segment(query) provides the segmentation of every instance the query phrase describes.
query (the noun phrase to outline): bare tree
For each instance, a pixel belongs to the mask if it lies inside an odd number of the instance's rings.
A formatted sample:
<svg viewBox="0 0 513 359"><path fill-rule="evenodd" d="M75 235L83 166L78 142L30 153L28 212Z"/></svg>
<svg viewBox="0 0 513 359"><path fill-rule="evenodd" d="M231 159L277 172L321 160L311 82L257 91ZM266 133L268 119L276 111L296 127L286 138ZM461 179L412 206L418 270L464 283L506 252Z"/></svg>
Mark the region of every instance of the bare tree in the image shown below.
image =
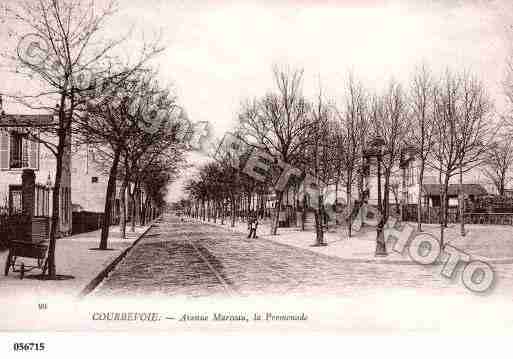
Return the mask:
<svg viewBox="0 0 513 359"><path fill-rule="evenodd" d="M138 136L132 136L128 139L123 152L124 176L122 184L122 188L128 189L132 212L131 213L131 232L135 231L136 220L142 223L141 216L144 209L144 205L140 203L141 189L141 185L148 182L147 175L148 170L155 171L155 169L174 175L184 168L183 160L184 144L177 139L176 134L184 124L178 118L171 118L169 123L158 131L154 133L148 133ZM123 232L126 224L124 219L121 224Z"/></svg>
<svg viewBox="0 0 513 359"><path fill-rule="evenodd" d="M88 102L87 111L83 116L79 116L75 122L75 129L81 140L88 144L92 144L101 147L106 146L112 154L110 164L100 244L99 249L107 249L108 234L111 223L111 210L114 197L119 165L123 153L127 153L130 142L145 142L154 148L157 143L160 150L164 143L168 145L176 139L176 130L171 123L176 122L172 117L173 110L177 107L175 97L170 95L169 91L160 87L153 72L140 71L122 82L93 101ZM152 131L147 131L148 126Z"/></svg>
<svg viewBox="0 0 513 359"><path fill-rule="evenodd" d="M316 192L315 198L311 198L311 203L314 210L314 215L316 235L316 245L325 245L323 228L325 219L324 205L325 199L323 193L328 183L330 183L334 176L333 157L335 150L333 143L334 138L333 117L333 106L330 106L323 97L321 89L315 103L311 106L310 117L311 125L306 133L308 141L305 147L305 158L306 162L304 166L306 173L311 173L315 181Z"/></svg>
<svg viewBox="0 0 513 359"><path fill-rule="evenodd" d="M493 184L497 192L500 196L504 196L507 187L511 179L510 173L513 163L513 147L511 139L503 137L501 139L491 144L486 155L484 156L484 160L482 172Z"/></svg>
<svg viewBox="0 0 513 359"><path fill-rule="evenodd" d="M50 278L56 278L55 250L59 216L61 185L63 174L63 160L71 142L71 128L76 115L84 104L80 99L80 95L85 92L99 90L102 84L110 83L112 78L125 76L126 72L110 75L117 62L115 51L125 38L104 41L98 36L105 23L116 11L115 2L110 2L103 9L93 1L77 0L41 0L35 1L21 0L6 8L8 16L39 41L38 48L43 49L39 61L34 61L28 52L18 51L16 56L6 55L7 59L12 60L16 65L16 72L37 79L43 84L44 90L34 94L13 96L18 101L32 108L55 111L53 104L58 101L57 118L52 127L44 128L56 136L56 143L43 142L56 157L55 181L53 190L50 241L48 259L48 274ZM138 60L130 67L132 71L161 50L152 45L143 49ZM25 38L23 32L20 36L20 42ZM93 82L90 77L100 79ZM84 82L84 76L90 80Z"/></svg>
<svg viewBox="0 0 513 359"><path fill-rule="evenodd" d="M419 189L417 199L417 229L420 233L422 229L422 191L427 159L432 149L434 137L433 114L433 89L434 83L430 72L425 66L421 66L414 75L410 93L412 108L411 112L414 126L413 127L411 142L416 146L416 157L419 161L418 182Z"/></svg>
<svg viewBox="0 0 513 359"><path fill-rule="evenodd" d="M401 86L397 83L392 81L389 86L385 94L381 97L375 97L372 102L370 121L370 125L374 136L372 155L377 156L378 180L378 205L381 215L377 227L377 238L376 255L386 255L386 246L384 236L384 227L390 215L389 201L391 186L391 177L394 172L394 168L399 161L404 150L411 127L411 123L408 116L408 112L406 95ZM383 191L381 191L381 165L383 169L384 182Z"/></svg>
<svg viewBox="0 0 513 359"><path fill-rule="evenodd" d="M455 75L447 71L443 80L435 89L434 95L435 107L434 111L435 139L429 162L431 167L437 170L439 174L441 210L440 215L440 239L442 247L444 242L444 228L447 224L448 202L448 189L451 178L459 172L460 176L460 204L462 200L462 177L464 173L469 171L482 163L489 142L493 137L493 133L488 116L490 109L490 104L483 87L481 83L467 73ZM464 236L463 209L460 205L460 216L462 232Z"/></svg>
<svg viewBox="0 0 513 359"><path fill-rule="evenodd" d="M302 95L302 88L303 70L283 70L275 67L273 71L277 92L269 93L260 100L249 103L240 118L240 130L248 142L258 144L271 156L277 156L280 161L294 167L298 167L297 164L302 162L301 157L302 150L308 139L303 135L310 125L308 119L309 105ZM283 189L279 188L275 190L276 196L276 206L271 231L272 236L277 233L279 214L283 200Z"/></svg>
<svg viewBox="0 0 513 359"><path fill-rule="evenodd" d="M337 138L337 154L336 163L340 166L340 170L344 172L344 176L340 176L345 185L347 205L347 216L348 236L351 237L351 227L353 207L352 198L353 186L356 180L356 173L362 165L362 152L365 145L365 141L366 133L369 128L368 113L368 99L362 85L355 80L353 75L351 74L348 82L345 107L343 113L337 112L339 123L339 130Z"/></svg>
<svg viewBox="0 0 513 359"><path fill-rule="evenodd" d="M500 123L493 123L491 115L492 104L484 88L483 84L474 77L467 75L464 78L462 89L462 99L460 107L460 112L457 130L459 134L460 138L458 142L459 172L459 199L458 204L460 224L460 234L465 237L464 218L464 210L463 173L482 165L490 145L494 140L502 124Z"/></svg>

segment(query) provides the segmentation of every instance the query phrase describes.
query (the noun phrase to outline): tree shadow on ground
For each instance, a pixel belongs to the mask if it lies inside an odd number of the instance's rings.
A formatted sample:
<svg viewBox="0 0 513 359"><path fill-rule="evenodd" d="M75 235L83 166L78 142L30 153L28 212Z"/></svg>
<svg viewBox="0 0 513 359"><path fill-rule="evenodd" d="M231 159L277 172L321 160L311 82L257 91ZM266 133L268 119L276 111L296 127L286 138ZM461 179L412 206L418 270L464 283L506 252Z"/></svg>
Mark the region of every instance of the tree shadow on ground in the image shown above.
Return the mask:
<svg viewBox="0 0 513 359"><path fill-rule="evenodd" d="M24 279L26 279L43 280L41 281L50 280L54 280L58 281L75 279L75 277L71 275L56 275L55 278L49 278L48 275L38 274L34 274L30 275L26 275L25 274Z"/></svg>

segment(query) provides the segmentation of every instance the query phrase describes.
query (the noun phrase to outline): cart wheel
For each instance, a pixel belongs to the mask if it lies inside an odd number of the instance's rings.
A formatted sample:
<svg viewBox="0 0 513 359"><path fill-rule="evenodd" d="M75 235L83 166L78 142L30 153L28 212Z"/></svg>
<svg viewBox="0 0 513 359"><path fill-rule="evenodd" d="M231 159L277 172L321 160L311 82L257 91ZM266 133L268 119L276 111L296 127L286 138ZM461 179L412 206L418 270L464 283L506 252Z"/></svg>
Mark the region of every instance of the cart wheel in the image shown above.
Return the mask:
<svg viewBox="0 0 513 359"><path fill-rule="evenodd" d="M9 272L9 268L11 265L12 256L11 251L9 251L8 256L6 260L4 275L7 276Z"/></svg>
<svg viewBox="0 0 513 359"><path fill-rule="evenodd" d="M24 263L21 263L20 274L20 279L22 280L24 277L25 271L25 267Z"/></svg>

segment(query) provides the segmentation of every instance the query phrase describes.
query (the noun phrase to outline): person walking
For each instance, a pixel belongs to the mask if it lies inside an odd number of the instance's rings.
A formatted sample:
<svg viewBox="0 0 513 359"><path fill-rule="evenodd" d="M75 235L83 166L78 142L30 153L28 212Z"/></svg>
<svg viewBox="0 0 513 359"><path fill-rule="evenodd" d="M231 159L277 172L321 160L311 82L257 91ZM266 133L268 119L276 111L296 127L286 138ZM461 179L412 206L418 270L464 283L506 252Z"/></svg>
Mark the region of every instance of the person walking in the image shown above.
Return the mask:
<svg viewBox="0 0 513 359"><path fill-rule="evenodd" d="M251 238L253 235L253 238L258 238L256 235L256 233L258 225L258 219L256 215L252 217L249 224L249 234L247 238Z"/></svg>

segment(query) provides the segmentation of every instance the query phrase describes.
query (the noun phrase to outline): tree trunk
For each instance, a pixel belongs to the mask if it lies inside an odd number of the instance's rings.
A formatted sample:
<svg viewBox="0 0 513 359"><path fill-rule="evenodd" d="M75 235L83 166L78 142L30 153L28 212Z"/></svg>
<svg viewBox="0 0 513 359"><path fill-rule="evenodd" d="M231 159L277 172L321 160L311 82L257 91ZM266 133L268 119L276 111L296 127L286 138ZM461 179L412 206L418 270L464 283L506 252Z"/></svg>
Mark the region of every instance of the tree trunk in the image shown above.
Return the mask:
<svg viewBox="0 0 513 359"><path fill-rule="evenodd" d="M283 196L283 192L281 191L276 191L276 195L277 197L274 216L272 223L271 230L271 235L276 235L279 223L279 213L280 213Z"/></svg>
<svg viewBox="0 0 513 359"><path fill-rule="evenodd" d="M224 225L225 216L224 209L224 198L221 202L220 200L220 210L221 220L221 224Z"/></svg>
<svg viewBox="0 0 513 359"><path fill-rule="evenodd" d="M136 184L134 184L134 187L130 194L131 208L131 232L135 232L136 210L136 198L135 200L136 192L136 187L135 189Z"/></svg>
<svg viewBox="0 0 513 359"><path fill-rule="evenodd" d="M463 182L463 178L462 167L460 167L459 182L459 208L460 224L460 228L461 236L465 236L464 211L464 203Z"/></svg>
<svg viewBox="0 0 513 359"><path fill-rule="evenodd" d="M214 199L212 202L213 219L213 223L217 223L218 209L218 204L217 200Z"/></svg>
<svg viewBox="0 0 513 359"><path fill-rule="evenodd" d="M383 204L381 192L381 157L378 157L377 162L378 160L377 166L378 198L378 206L380 214L380 219L376 228L376 247L375 256L386 256L387 254L386 249L386 245L384 235L384 226L387 220ZM386 197L386 190L385 195Z"/></svg>
<svg viewBox="0 0 513 359"><path fill-rule="evenodd" d="M151 202L151 198L148 196L147 196L144 202L143 206L142 215L141 217L142 221L141 225L144 226L145 226L149 219L148 220L148 215L150 211Z"/></svg>
<svg viewBox="0 0 513 359"><path fill-rule="evenodd" d="M386 224L390 216L390 175L388 172L385 178L384 195L384 212L383 210L384 223Z"/></svg>
<svg viewBox="0 0 513 359"><path fill-rule="evenodd" d="M71 119L68 120L64 111L64 107L66 102L66 96L62 93L60 97L59 113L58 111L59 120L58 141L56 157L56 170L54 186L52 194L52 213L49 237L49 245L47 261L48 275L49 279L56 279L57 275L56 270L55 252L56 248L57 233L59 228L60 210L60 201L61 183L63 168L63 158L65 149L67 145L67 129L69 129L71 124ZM73 105L70 110L73 114Z"/></svg>
<svg viewBox="0 0 513 359"><path fill-rule="evenodd" d="M347 208L347 216L348 234L349 239L352 235L352 209L351 190L351 183L349 180L346 185Z"/></svg>
<svg viewBox="0 0 513 359"><path fill-rule="evenodd" d="M245 212L246 220L249 221L249 219L251 211L251 197L249 193L247 194L246 203L246 208Z"/></svg>
<svg viewBox="0 0 513 359"><path fill-rule="evenodd" d="M140 225L143 226L145 225L146 219L146 203L147 199L146 198L143 202L141 199L141 204L140 221Z"/></svg>
<svg viewBox="0 0 513 359"><path fill-rule="evenodd" d="M235 197L232 193L231 196L231 227L235 227L236 213L236 204Z"/></svg>
<svg viewBox="0 0 513 359"><path fill-rule="evenodd" d="M445 174L444 183L442 187L441 185L441 209L440 214L441 220L440 243L441 249L445 248L444 247L444 230L447 225L447 208L446 208L448 203L447 199L448 187L449 177Z"/></svg>
<svg viewBox="0 0 513 359"><path fill-rule="evenodd" d="M302 217L301 224L301 231L305 231L305 224L307 213L307 196L305 193L303 196Z"/></svg>
<svg viewBox="0 0 513 359"><path fill-rule="evenodd" d="M135 209L136 213L135 217L139 226L141 225L141 206L142 208L141 199L141 191L138 184L138 186L136 188L135 198L136 204Z"/></svg>
<svg viewBox="0 0 513 359"><path fill-rule="evenodd" d="M125 239L126 237L126 216L127 212L126 205L126 189L128 185L128 179L125 175L120 191L121 212L120 219L120 234L121 238Z"/></svg>
<svg viewBox="0 0 513 359"><path fill-rule="evenodd" d="M385 176L384 197L382 203L382 211L380 220L378 224L377 231L377 243L376 254L378 256L387 256L386 241L384 235L384 228L387 223L388 219L390 215L389 203L390 189L389 191L390 185L390 175L388 172Z"/></svg>
<svg viewBox="0 0 513 359"><path fill-rule="evenodd" d="M378 173L377 174L377 180L378 194L377 192L378 198L378 212L379 210L381 217L383 214L383 210L382 191L381 172L381 159L378 159L377 168Z"/></svg>
<svg viewBox="0 0 513 359"><path fill-rule="evenodd" d="M115 195L116 179L117 170L121 153L120 149L115 149L114 158L111 166L106 193L104 211L100 242L99 249L106 250L108 246L108 241L109 231L111 223L111 218L112 200Z"/></svg>
<svg viewBox="0 0 513 359"><path fill-rule="evenodd" d="M59 226L60 210L60 195L63 160L63 154L66 142L66 136L64 130L59 135L59 139L56 158L56 168L55 181L52 194L52 214L50 227L48 257L47 259L48 263L48 275L49 279L56 279L56 267L55 254L57 234Z"/></svg>
<svg viewBox="0 0 513 359"><path fill-rule="evenodd" d="M315 218L316 240L316 245L319 246L325 246L326 244L324 241L323 221L322 200L321 196L318 196L318 202L315 206L314 216Z"/></svg>
<svg viewBox="0 0 513 359"><path fill-rule="evenodd" d="M445 198L444 205L445 205L444 210L444 227L447 228L448 226L448 218L449 206L449 202L448 193L445 194Z"/></svg>
<svg viewBox="0 0 513 359"><path fill-rule="evenodd" d="M417 201L417 228L418 232L422 232L422 198L423 184L424 168L425 164L423 159L421 159L420 169L419 173L418 184L419 187Z"/></svg>

